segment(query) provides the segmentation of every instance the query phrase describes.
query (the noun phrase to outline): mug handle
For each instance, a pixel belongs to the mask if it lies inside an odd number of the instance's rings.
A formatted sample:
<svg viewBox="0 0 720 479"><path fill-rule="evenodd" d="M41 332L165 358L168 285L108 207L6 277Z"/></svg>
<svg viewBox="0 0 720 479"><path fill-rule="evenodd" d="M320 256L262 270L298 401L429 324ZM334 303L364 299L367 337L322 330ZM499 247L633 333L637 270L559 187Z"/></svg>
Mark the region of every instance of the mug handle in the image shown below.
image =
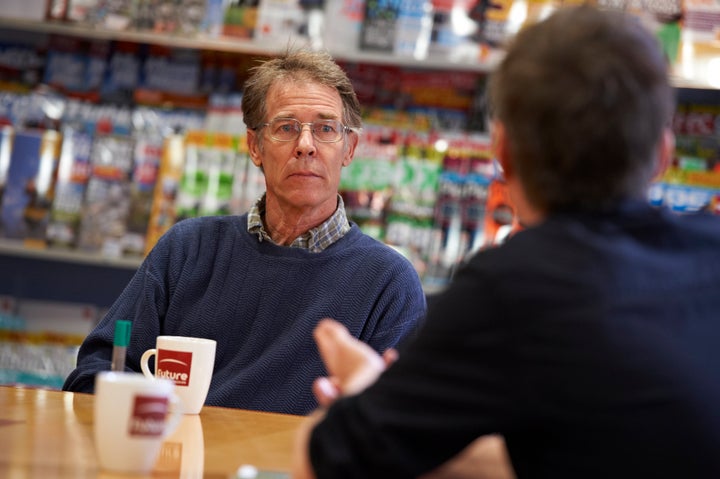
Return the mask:
<svg viewBox="0 0 720 479"><path fill-rule="evenodd" d="M150 370L148 364L150 357L157 354L157 349L149 349L145 351L141 357L140 364L143 374L147 377L151 379L155 378L154 374Z"/></svg>

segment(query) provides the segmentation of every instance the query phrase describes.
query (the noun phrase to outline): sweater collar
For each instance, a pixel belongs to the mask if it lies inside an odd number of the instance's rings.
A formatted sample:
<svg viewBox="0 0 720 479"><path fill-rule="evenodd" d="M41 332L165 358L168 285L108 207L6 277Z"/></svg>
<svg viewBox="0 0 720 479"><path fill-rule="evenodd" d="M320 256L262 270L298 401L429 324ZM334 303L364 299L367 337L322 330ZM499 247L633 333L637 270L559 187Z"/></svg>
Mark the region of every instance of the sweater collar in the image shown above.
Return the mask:
<svg viewBox="0 0 720 479"><path fill-rule="evenodd" d="M336 210L326 221L296 238L288 247L292 247L305 249L311 252L321 252L340 239L350 230L350 225L348 221L342 197L338 194L338 201ZM248 232L257 236L259 242L266 240L274 244L274 242L265 229L263 222L265 214L266 197L264 193L253 205L249 211L248 216Z"/></svg>

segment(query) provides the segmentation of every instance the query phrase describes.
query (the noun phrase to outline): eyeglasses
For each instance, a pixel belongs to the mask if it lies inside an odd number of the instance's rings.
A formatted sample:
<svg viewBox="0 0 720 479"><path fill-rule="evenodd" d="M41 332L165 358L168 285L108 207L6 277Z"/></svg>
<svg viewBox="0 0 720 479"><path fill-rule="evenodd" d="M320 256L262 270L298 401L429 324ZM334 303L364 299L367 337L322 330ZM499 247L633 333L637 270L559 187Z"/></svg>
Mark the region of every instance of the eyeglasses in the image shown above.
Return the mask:
<svg viewBox="0 0 720 479"><path fill-rule="evenodd" d="M314 139L320 142L330 143L340 141L343 137L344 133L350 131L354 131L354 129L343 125L340 121L334 120L320 120L312 122L304 123L292 118L278 118L266 123L260 124L256 129L264 127L269 127L269 134L271 138L277 141L285 142L294 141L298 139L305 125L309 126L312 135Z"/></svg>

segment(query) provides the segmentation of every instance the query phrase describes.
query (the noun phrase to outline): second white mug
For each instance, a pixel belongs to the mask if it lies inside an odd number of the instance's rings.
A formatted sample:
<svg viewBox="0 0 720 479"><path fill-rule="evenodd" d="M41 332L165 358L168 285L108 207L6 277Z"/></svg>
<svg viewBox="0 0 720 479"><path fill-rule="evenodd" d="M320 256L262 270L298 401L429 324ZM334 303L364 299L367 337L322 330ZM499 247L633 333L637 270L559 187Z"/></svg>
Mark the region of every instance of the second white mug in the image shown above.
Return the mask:
<svg viewBox="0 0 720 479"><path fill-rule="evenodd" d="M180 399L174 394L175 387L172 381L149 379L139 373L103 371L97 374L95 381L94 438L99 463L102 470L126 473L148 473L156 462L162 443L176 428L182 418L182 405Z"/></svg>
<svg viewBox="0 0 720 479"><path fill-rule="evenodd" d="M150 349L143 353L140 363L143 373L148 377L170 379L174 381L176 387L175 391L182 401L184 414L198 414L201 410L207 397L214 367L216 340L192 337L163 335L156 338L156 348ZM151 356L155 356L155 373L151 371L148 363Z"/></svg>

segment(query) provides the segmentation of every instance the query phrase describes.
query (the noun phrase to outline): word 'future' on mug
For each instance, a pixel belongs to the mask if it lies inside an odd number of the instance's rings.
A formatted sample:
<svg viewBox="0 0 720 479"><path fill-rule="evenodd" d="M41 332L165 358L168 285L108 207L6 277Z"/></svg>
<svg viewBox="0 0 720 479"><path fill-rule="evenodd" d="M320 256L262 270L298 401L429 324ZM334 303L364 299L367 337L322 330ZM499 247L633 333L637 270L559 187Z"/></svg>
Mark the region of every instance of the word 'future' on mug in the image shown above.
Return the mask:
<svg viewBox="0 0 720 479"><path fill-rule="evenodd" d="M156 340L156 348L145 351L141 358L141 368L146 377L152 378L169 379L174 381L176 388L176 392L182 401L185 414L198 414L202 408L208 393L213 372L216 347L216 341L210 339L179 336L158 336ZM155 374L151 372L148 364L150 357L155 356Z"/></svg>
<svg viewBox="0 0 720 479"><path fill-rule="evenodd" d="M175 386L171 380L148 379L140 373L126 372L102 371L96 375L95 384L94 415L94 437L97 455L100 467L105 470L123 473L148 473L156 463L163 441L174 432L183 416L180 400L174 392Z"/></svg>

